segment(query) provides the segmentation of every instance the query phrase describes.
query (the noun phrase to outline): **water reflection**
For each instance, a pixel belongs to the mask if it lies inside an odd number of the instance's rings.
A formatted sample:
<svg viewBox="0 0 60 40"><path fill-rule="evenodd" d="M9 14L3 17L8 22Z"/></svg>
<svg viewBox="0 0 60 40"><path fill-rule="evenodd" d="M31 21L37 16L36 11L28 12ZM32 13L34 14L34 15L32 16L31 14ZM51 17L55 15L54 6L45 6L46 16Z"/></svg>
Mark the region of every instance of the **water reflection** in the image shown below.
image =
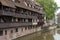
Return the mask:
<svg viewBox="0 0 60 40"><path fill-rule="evenodd" d="M60 29L56 29L55 31L55 35L53 35L54 39L55 40L60 40L60 33L59 35L58 30L60 30Z"/></svg>
<svg viewBox="0 0 60 40"><path fill-rule="evenodd" d="M42 31L40 36L41 36L43 37L39 39L43 40L41 39L46 40L54 40L53 35L55 34L55 30L44 30Z"/></svg>
<svg viewBox="0 0 60 40"><path fill-rule="evenodd" d="M52 30L43 30L39 32L29 35L19 38L15 39L16 40L60 40L60 34L56 31L60 30L60 29L56 29Z"/></svg>

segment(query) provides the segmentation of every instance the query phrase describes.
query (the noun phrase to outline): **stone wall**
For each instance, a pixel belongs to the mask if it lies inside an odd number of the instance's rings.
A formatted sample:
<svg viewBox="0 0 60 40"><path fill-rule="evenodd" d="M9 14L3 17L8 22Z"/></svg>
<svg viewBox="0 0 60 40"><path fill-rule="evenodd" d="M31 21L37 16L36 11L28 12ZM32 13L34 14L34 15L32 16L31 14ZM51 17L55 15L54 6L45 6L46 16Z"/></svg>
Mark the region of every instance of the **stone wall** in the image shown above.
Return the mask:
<svg viewBox="0 0 60 40"><path fill-rule="evenodd" d="M7 29L3 29L3 34L4 35L0 36L0 40L11 40L25 35L33 33L41 30L41 28L40 27L36 28L28 29L26 31L24 27L20 27L22 28L18 28L18 32L16 32L15 28ZM7 35L5 34L5 30L7 30ZM11 31L12 30L14 31Z"/></svg>

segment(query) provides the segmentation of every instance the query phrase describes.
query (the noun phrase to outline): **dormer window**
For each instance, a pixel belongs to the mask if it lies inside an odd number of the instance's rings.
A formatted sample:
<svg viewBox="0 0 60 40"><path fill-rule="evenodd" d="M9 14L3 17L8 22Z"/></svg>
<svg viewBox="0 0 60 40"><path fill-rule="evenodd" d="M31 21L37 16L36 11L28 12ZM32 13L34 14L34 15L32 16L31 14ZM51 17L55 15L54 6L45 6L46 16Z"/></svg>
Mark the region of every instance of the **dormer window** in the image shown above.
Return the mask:
<svg viewBox="0 0 60 40"><path fill-rule="evenodd" d="M25 2L24 3L27 7L27 3Z"/></svg>
<svg viewBox="0 0 60 40"><path fill-rule="evenodd" d="M34 6L31 7L34 8Z"/></svg>
<svg viewBox="0 0 60 40"><path fill-rule="evenodd" d="M31 7L30 3L29 6L30 7Z"/></svg>
<svg viewBox="0 0 60 40"><path fill-rule="evenodd" d="M28 7L32 7L30 6L32 5L28 4L27 3Z"/></svg>
<svg viewBox="0 0 60 40"><path fill-rule="evenodd" d="M20 3L20 1L18 0L11 0L16 3Z"/></svg>
<svg viewBox="0 0 60 40"><path fill-rule="evenodd" d="M11 0L14 2L16 2L16 0Z"/></svg>
<svg viewBox="0 0 60 40"><path fill-rule="evenodd" d="M14 1L15 3L15 0L11 0Z"/></svg>

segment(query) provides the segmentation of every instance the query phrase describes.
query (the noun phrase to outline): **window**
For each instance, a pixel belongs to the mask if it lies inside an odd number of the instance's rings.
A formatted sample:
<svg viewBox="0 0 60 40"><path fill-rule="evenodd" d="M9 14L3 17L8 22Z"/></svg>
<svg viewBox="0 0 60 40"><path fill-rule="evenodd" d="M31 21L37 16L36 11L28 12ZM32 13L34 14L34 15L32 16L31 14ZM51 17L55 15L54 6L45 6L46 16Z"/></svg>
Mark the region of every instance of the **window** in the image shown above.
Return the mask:
<svg viewBox="0 0 60 40"><path fill-rule="evenodd" d="M17 8L15 12L17 13L20 13L20 10L18 9Z"/></svg>
<svg viewBox="0 0 60 40"><path fill-rule="evenodd" d="M0 11L2 9L2 5L0 5Z"/></svg>
<svg viewBox="0 0 60 40"><path fill-rule="evenodd" d="M5 11L9 11L11 9L9 7L5 7L3 8Z"/></svg>
<svg viewBox="0 0 60 40"><path fill-rule="evenodd" d="M18 28L16 28L16 32L18 32Z"/></svg>
<svg viewBox="0 0 60 40"><path fill-rule="evenodd" d="M44 17L44 15L41 16Z"/></svg>
<svg viewBox="0 0 60 40"><path fill-rule="evenodd" d="M27 30L27 27L25 27L25 30Z"/></svg>
<svg viewBox="0 0 60 40"><path fill-rule="evenodd" d="M23 32L23 28L21 28L21 32Z"/></svg>
<svg viewBox="0 0 60 40"><path fill-rule="evenodd" d="M0 17L0 22L4 22L5 21L1 18Z"/></svg>
<svg viewBox="0 0 60 40"><path fill-rule="evenodd" d="M7 30L5 30L5 35L7 35Z"/></svg>
<svg viewBox="0 0 60 40"><path fill-rule="evenodd" d="M16 22L16 18L15 17L11 19L13 20L11 21Z"/></svg>
<svg viewBox="0 0 60 40"><path fill-rule="evenodd" d="M27 12L26 10L25 15L28 15L28 11Z"/></svg>
<svg viewBox="0 0 60 40"><path fill-rule="evenodd" d="M29 4L26 5L29 6Z"/></svg>
<svg viewBox="0 0 60 40"><path fill-rule="evenodd" d="M28 26L28 29L32 29L32 26Z"/></svg>
<svg viewBox="0 0 60 40"><path fill-rule="evenodd" d="M41 20L44 21L44 19Z"/></svg>
<svg viewBox="0 0 60 40"><path fill-rule="evenodd" d="M27 3L25 2L24 3L27 7Z"/></svg>
<svg viewBox="0 0 60 40"><path fill-rule="evenodd" d="M20 8L20 13L23 14L23 9Z"/></svg>
<svg viewBox="0 0 60 40"><path fill-rule="evenodd" d="M31 4L27 4L29 8L30 6L31 8Z"/></svg>
<svg viewBox="0 0 60 40"><path fill-rule="evenodd" d="M10 12L14 12L15 10L16 9L10 8Z"/></svg>
<svg viewBox="0 0 60 40"><path fill-rule="evenodd" d="M32 22L32 19L28 19L28 22Z"/></svg>
<svg viewBox="0 0 60 40"><path fill-rule="evenodd" d="M29 12L29 15L32 15L32 12Z"/></svg>
<svg viewBox="0 0 60 40"><path fill-rule="evenodd" d="M32 7L34 5L31 5L31 9Z"/></svg>
<svg viewBox="0 0 60 40"><path fill-rule="evenodd" d="M11 33L13 33L13 30L11 30Z"/></svg>
<svg viewBox="0 0 60 40"><path fill-rule="evenodd" d="M30 7L31 7L30 3L29 6Z"/></svg>
<svg viewBox="0 0 60 40"><path fill-rule="evenodd" d="M15 3L15 0L11 0L14 1Z"/></svg>
<svg viewBox="0 0 60 40"><path fill-rule="evenodd" d="M34 8L34 6L31 7Z"/></svg>
<svg viewBox="0 0 60 40"><path fill-rule="evenodd" d="M28 22L28 19L25 19L25 22Z"/></svg>
<svg viewBox="0 0 60 40"><path fill-rule="evenodd" d="M18 22L20 22L20 18L18 18Z"/></svg>
<svg viewBox="0 0 60 40"><path fill-rule="evenodd" d="M35 16L38 16L38 13L34 12Z"/></svg>
<svg viewBox="0 0 60 40"><path fill-rule="evenodd" d="M20 22L25 22L25 19L24 18L20 18Z"/></svg>
<svg viewBox="0 0 60 40"><path fill-rule="evenodd" d="M32 12L32 15L35 16L35 14L36 13Z"/></svg>
<svg viewBox="0 0 60 40"><path fill-rule="evenodd" d="M21 2L18 0L11 0L16 3L18 2L19 3Z"/></svg>
<svg viewBox="0 0 60 40"><path fill-rule="evenodd" d="M3 34L3 30L0 30L0 36L4 35Z"/></svg>
<svg viewBox="0 0 60 40"><path fill-rule="evenodd" d="M23 11L24 12L26 12L25 8Z"/></svg>

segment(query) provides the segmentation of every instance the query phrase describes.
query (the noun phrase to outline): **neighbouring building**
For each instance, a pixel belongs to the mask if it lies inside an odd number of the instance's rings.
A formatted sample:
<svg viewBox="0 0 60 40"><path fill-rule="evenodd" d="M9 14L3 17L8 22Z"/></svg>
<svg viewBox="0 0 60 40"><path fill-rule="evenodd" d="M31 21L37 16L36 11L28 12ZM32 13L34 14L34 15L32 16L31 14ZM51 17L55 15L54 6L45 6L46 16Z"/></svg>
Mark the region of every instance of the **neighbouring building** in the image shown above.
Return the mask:
<svg viewBox="0 0 60 40"><path fill-rule="evenodd" d="M40 7L42 6L37 3L33 1L29 0L0 0L0 40L11 40L16 38L19 37L32 33L40 30L44 23L44 17L45 13L43 7Z"/></svg>
<svg viewBox="0 0 60 40"><path fill-rule="evenodd" d="M57 21L57 23L60 27L60 11L57 15L57 19L56 17Z"/></svg>

